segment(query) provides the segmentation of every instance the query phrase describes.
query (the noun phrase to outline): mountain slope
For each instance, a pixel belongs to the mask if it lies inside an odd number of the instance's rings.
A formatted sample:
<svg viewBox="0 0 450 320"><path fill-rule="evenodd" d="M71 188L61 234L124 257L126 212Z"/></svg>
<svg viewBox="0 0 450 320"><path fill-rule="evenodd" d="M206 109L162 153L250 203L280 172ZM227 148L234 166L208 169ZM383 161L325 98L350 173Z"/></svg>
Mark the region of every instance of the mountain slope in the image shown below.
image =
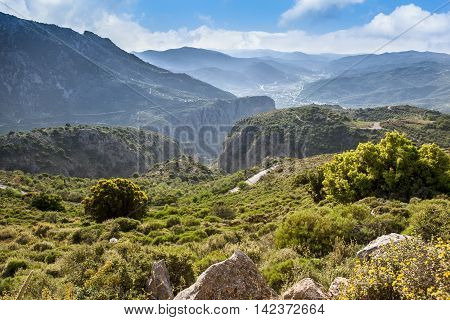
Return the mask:
<svg viewBox="0 0 450 320"><path fill-rule="evenodd" d="M29 128L69 122L118 124L125 125L143 125L156 121L171 123L176 119L178 112L215 105L211 102L221 100L236 100L235 96L184 74L176 74L149 64L115 46L109 39L103 39L90 32L80 34L68 29L20 19L12 16L0 13L0 42L2 46L0 52L0 131L5 132L19 128ZM140 111L153 117L145 123L141 123ZM248 106L250 110L256 106Z"/></svg>
<svg viewBox="0 0 450 320"><path fill-rule="evenodd" d="M409 104L427 107L432 107L442 110L450 110L450 64L428 61L401 65L389 70L372 71L373 68L388 69L387 65L380 67L372 67L368 69L353 71L334 78L320 80L306 85L299 96L299 101L306 102L316 101L340 104L344 106L368 106L380 104Z"/></svg>
<svg viewBox="0 0 450 320"><path fill-rule="evenodd" d="M42 173L59 174L67 176L88 177L125 177L130 176L136 172L145 173L155 164L179 156L180 150L178 143L171 139L150 131L130 128L90 126L67 126L43 129L36 129L29 132L12 133L0 136L0 170L20 170L32 173Z"/></svg>
<svg viewBox="0 0 450 320"><path fill-rule="evenodd" d="M367 109L347 110L334 106L321 106L313 105L300 108L294 108L279 110L258 115L241 120L234 126L224 144L223 151L219 158L219 167L227 172L231 172L261 164L265 157L288 157L303 158L315 155L340 152L354 148L361 142L379 140L387 130L397 130L404 133L418 144L434 142L445 148L450 148L450 137L449 130L450 116L433 111L407 106L401 106Z"/></svg>
<svg viewBox="0 0 450 320"><path fill-rule="evenodd" d="M302 76L310 74L311 71L300 66L296 65L294 61L284 61L269 57L262 57L238 58L219 52L210 50L187 47L160 51L149 50L135 54L143 60L175 72L185 72L194 77L239 95L240 90L245 89L256 89L263 85L282 83L288 83L298 81Z"/></svg>

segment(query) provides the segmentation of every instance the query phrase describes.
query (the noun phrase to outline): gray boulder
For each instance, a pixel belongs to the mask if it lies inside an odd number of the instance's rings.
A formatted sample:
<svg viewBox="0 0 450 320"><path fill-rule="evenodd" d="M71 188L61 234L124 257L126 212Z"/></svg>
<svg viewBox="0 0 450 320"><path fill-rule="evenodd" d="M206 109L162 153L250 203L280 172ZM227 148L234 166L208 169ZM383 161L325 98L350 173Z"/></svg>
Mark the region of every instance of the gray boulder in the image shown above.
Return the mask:
<svg viewBox="0 0 450 320"><path fill-rule="evenodd" d="M329 289L328 294L331 299L335 299L337 298L344 292L348 285L348 279L341 277L336 277L331 284Z"/></svg>
<svg viewBox="0 0 450 320"><path fill-rule="evenodd" d="M260 300L273 299L277 298L277 294L268 286L255 265L249 257L242 252L238 250L229 259L213 265L200 275L196 282L190 287L179 293L174 300Z"/></svg>
<svg viewBox="0 0 450 320"><path fill-rule="evenodd" d="M324 294L324 288L313 280L309 278L305 278L297 283L281 295L283 300L325 300L329 298L325 292Z"/></svg>
<svg viewBox="0 0 450 320"><path fill-rule="evenodd" d="M359 251L357 253L357 257L361 259L367 258L368 257L372 255L376 255L380 248L385 245L391 243L396 243L400 241L406 240L411 238L411 237L393 233L390 234L381 236L372 241L365 247Z"/></svg>
<svg viewBox="0 0 450 320"><path fill-rule="evenodd" d="M147 284L147 291L149 294L149 298L155 300L172 300L174 297L172 287L170 281L169 274L164 261L162 260L153 263L152 268L151 275L149 280Z"/></svg>

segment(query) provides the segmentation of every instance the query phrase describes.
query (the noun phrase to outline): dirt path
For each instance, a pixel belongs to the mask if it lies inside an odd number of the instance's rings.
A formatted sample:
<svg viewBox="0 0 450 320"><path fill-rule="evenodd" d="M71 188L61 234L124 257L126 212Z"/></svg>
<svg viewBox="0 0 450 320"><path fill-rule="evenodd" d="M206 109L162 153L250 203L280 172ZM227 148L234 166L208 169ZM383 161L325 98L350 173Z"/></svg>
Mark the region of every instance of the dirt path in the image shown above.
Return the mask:
<svg viewBox="0 0 450 320"><path fill-rule="evenodd" d="M250 186L256 184L260 179L266 175L271 171L272 171L278 167L278 165L275 165L267 169L263 170L252 176L244 182ZM239 187L235 187L228 192L233 193L235 193L239 191L240 189Z"/></svg>
<svg viewBox="0 0 450 320"><path fill-rule="evenodd" d="M372 127L368 128L368 129L373 130L382 130L383 128L381 127L381 123L379 122L374 122L372 126Z"/></svg>

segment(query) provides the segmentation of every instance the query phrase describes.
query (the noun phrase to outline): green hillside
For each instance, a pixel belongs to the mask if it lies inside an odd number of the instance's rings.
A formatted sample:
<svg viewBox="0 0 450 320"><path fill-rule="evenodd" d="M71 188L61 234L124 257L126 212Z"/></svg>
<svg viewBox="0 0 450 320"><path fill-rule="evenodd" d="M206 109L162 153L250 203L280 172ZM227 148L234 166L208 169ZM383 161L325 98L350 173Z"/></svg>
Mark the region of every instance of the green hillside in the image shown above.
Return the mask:
<svg viewBox="0 0 450 320"><path fill-rule="evenodd" d="M414 198L405 203L394 199L369 197L346 204L330 201L314 202L309 185L302 182L305 174L332 160L333 155L322 155L303 159L274 160L278 166L254 185L244 185L243 181L263 169L257 167L232 174L212 173L207 169L187 158L182 159L180 164L170 161L156 167L146 176L131 178L149 198L148 208L140 220L124 217L98 222L85 212L81 200L89 194L89 189L97 180L5 171L0 171L0 183L9 187L0 191L0 272L0 298L14 298L27 277L34 270L23 296L29 299L146 299L145 285L154 260L165 259L176 293L192 284L198 275L213 263L224 260L237 249L243 250L256 264L271 287L280 292L304 277L310 277L327 287L337 276L349 278L352 290L347 293L347 297L361 299L382 299L391 297L379 290L369 277L363 273L365 266L357 263L356 252L376 237L394 232L411 234L429 239L439 236L445 240L449 240L448 213L450 203L447 192L428 200ZM36 208L36 199L42 199L42 191L62 198L63 211L45 211ZM416 247L403 249L416 255L415 250L441 250L442 242L413 242ZM426 292L424 298L448 298L449 285ZM441 269L446 258L436 254L435 267ZM412 294L418 299L421 291L414 284ZM371 274L382 277L384 273L376 268ZM388 282L387 287L397 295L397 288ZM200 178L192 184L193 171ZM236 186L241 187L239 192L228 192ZM423 266L422 273L429 276L430 271ZM364 295L372 287L372 295ZM363 279L357 283L353 280L359 277ZM117 243L111 242L112 237L118 239ZM431 254L424 259L435 259ZM395 266L386 261L388 267ZM406 298L400 295L393 298Z"/></svg>
<svg viewBox="0 0 450 320"><path fill-rule="evenodd" d="M394 106L364 109L345 109L332 105L311 105L303 107L284 109L260 114L244 119L236 123L225 142L223 151L219 159L219 165L221 169L230 172L260 164L265 157L296 157L300 158L329 153L334 153L356 148L358 143L368 141L378 141L386 132L396 130L406 134L414 143L419 144L434 142L446 149L450 148L450 135L449 126L450 116L434 111L408 106Z"/></svg>
<svg viewBox="0 0 450 320"><path fill-rule="evenodd" d="M87 126L73 126L67 125L62 127L35 129L29 132L11 132L5 135L0 135L0 169L7 170L21 170L32 173L41 173L60 174L66 176L89 177L107 177L116 176L128 177L135 173L145 173L155 164L180 155L180 148L177 142L172 139L148 130L122 127Z"/></svg>

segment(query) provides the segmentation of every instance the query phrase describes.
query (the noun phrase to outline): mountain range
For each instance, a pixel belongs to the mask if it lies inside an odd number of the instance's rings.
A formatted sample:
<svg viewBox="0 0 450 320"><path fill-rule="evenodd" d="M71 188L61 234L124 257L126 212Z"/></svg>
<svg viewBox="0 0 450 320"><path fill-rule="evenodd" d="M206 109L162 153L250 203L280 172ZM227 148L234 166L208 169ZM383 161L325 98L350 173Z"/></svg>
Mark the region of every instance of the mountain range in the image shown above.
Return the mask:
<svg viewBox="0 0 450 320"><path fill-rule="evenodd" d="M225 124L231 124L242 117L258 112L274 109L274 103L270 98L242 99L183 73L174 73L143 61L135 56L120 49L108 39L102 38L90 32L78 33L70 29L21 19L0 12L0 40L2 44L0 52L0 132L7 132L11 130L23 129L68 123L99 123L113 125L149 126L158 128L167 125L190 123L216 125L207 121L220 119ZM230 108L232 116L224 117L222 108ZM186 119L186 111L190 112L190 118Z"/></svg>
<svg viewBox="0 0 450 320"><path fill-rule="evenodd" d="M278 108L289 107L312 103L339 104L346 107L364 107L391 104L411 104L443 111L450 111L450 55L439 53L414 51L347 56L335 55L311 55L299 52L280 52L269 50L240 50L228 51L227 54L210 50L183 47L183 48L160 51L149 50L135 54L144 60L174 71L187 73L193 77L209 83L240 96L251 95L267 95L275 100Z"/></svg>

